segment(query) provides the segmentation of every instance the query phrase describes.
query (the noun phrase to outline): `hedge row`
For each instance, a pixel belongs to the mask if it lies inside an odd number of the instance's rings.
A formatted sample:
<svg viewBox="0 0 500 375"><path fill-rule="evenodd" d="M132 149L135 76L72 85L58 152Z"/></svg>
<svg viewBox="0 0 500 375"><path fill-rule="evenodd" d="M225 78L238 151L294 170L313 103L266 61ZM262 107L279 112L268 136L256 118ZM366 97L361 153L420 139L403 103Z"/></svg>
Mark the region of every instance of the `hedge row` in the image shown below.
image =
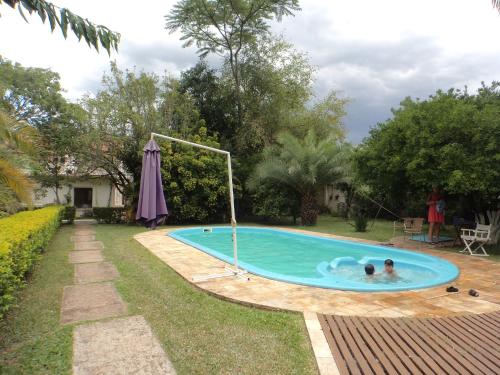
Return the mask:
<svg viewBox="0 0 500 375"><path fill-rule="evenodd" d="M126 209L122 207L93 207L93 215L95 219L96 219L98 223L115 224L124 222L126 218Z"/></svg>
<svg viewBox="0 0 500 375"><path fill-rule="evenodd" d="M42 209L31 211L24 211L8 217L0 219L0 319L14 302L15 291L22 287L26 273L30 271L44 249L50 240L60 224L63 207L59 206L51 206Z"/></svg>

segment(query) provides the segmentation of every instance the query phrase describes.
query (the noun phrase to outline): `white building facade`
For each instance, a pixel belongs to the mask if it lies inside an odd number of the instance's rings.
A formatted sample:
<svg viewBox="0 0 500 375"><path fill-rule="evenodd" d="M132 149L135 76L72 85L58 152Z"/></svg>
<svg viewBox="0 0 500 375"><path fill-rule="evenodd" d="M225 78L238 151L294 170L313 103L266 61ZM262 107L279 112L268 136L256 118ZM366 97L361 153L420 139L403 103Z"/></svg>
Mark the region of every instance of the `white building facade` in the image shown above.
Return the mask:
<svg viewBox="0 0 500 375"><path fill-rule="evenodd" d="M83 179L70 179L58 190L59 202L62 204L73 206L77 209L77 216L84 216L91 213L93 207L123 207L124 203L123 196L120 192L107 176L96 176ZM57 196L54 188L43 188L39 187L34 189L33 198L34 205L38 207L57 203Z"/></svg>

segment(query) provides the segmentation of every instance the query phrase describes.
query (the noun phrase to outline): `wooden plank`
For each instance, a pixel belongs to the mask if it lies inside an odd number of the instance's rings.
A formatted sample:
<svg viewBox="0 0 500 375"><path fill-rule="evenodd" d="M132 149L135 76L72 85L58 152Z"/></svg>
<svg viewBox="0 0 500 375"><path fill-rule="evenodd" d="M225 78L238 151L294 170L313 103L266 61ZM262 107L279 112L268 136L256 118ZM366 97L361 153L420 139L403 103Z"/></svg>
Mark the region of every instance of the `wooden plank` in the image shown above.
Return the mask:
<svg viewBox="0 0 500 375"><path fill-rule="evenodd" d="M410 373L381 337L377 336L373 336L375 329L370 324L370 320L366 318L362 319L358 318L352 318L352 322L356 327L367 343L371 348L385 370L388 374L394 374L411 375Z"/></svg>
<svg viewBox="0 0 500 375"><path fill-rule="evenodd" d="M475 368L470 361L473 358L466 359L463 354L467 354L465 351L457 352L454 344L443 332L437 331L427 324L427 319L414 319L412 323L419 328L422 333L425 334L425 338L426 342L431 343L431 342L435 343L436 350L447 363L462 374L469 373L473 374L477 373Z"/></svg>
<svg viewBox="0 0 500 375"><path fill-rule="evenodd" d="M485 315L486 316L482 317L483 321L489 322L492 329L494 333L495 331L497 337L500 330L500 318L498 319L494 317Z"/></svg>
<svg viewBox="0 0 500 375"><path fill-rule="evenodd" d="M481 348L469 345L469 340L460 334L454 326L451 326L442 319L428 319L422 322L432 330L433 330L445 337L450 341L450 346L449 350L453 351L465 359L465 363L461 362L464 366L466 365L468 369L472 369L473 372L484 372L489 373L490 371L482 364L484 361L488 362L488 354L483 352Z"/></svg>
<svg viewBox="0 0 500 375"><path fill-rule="evenodd" d="M484 337L482 333L475 329L472 329L466 325L465 325L463 321L453 317L448 319L451 321L451 325L455 327L467 340L472 341L479 347L490 353L490 355L494 356L498 358L498 351L494 350L495 346L492 346L491 343L487 342Z"/></svg>
<svg viewBox="0 0 500 375"><path fill-rule="evenodd" d="M336 363L337 367L341 375L350 373L344 358L342 355L336 342L326 319L326 316L322 314L317 314L318 318L324 334Z"/></svg>
<svg viewBox="0 0 500 375"><path fill-rule="evenodd" d="M455 342L456 346L456 350L474 364L477 369L477 371L489 374L492 370L497 368L497 362L491 354L492 349L486 346L486 350L483 342L479 339L471 335L461 326L456 324L452 321L448 322L439 320L434 320L432 324L447 333Z"/></svg>
<svg viewBox="0 0 500 375"><path fill-rule="evenodd" d="M411 350L414 354L416 361L418 358L419 362L418 365L424 373L429 374L439 374L443 372L443 371L435 361L424 351L420 347L412 338L410 332L409 336L406 331L400 330L394 321L398 319L385 318L381 318L381 322L382 321L390 327L393 331L395 335L397 334L401 339Z"/></svg>
<svg viewBox="0 0 500 375"><path fill-rule="evenodd" d="M425 374L427 369L429 369L425 366L423 366L426 370L422 370L417 366L421 365L422 367L421 359L415 356L413 352L405 343L400 340L396 341L399 337L397 335L393 335L391 331L388 333L385 329L380 323L380 319L374 318L369 321L373 327L384 341L386 342L397 356L402 359L402 363L407 367L411 374Z"/></svg>
<svg viewBox="0 0 500 375"><path fill-rule="evenodd" d="M500 335L499 337L500 329L499 325L495 327L492 323L491 325L483 316L479 321L468 316L464 316L457 318L465 324L472 330L480 332L491 340L491 341L496 343L496 345L500 345Z"/></svg>
<svg viewBox="0 0 500 375"><path fill-rule="evenodd" d="M334 316L327 316L326 318L334 337L339 345L339 348L348 366L350 373L357 374L361 375L363 373L359 366L358 359L354 357L354 353L352 353L350 345L347 340L347 339L340 330L338 326L334 320Z"/></svg>
<svg viewBox="0 0 500 375"><path fill-rule="evenodd" d="M500 311L492 313L441 318L366 318L317 315L332 353L342 374L418 374L500 374Z"/></svg>
<svg viewBox="0 0 500 375"><path fill-rule="evenodd" d="M365 336L360 334L356 327L352 321L349 317L344 316L338 318L344 323L346 327L349 331L351 335L372 371L376 374L386 374L379 362L379 359L375 357L372 353L373 349L371 345L367 345L365 340Z"/></svg>
<svg viewBox="0 0 500 375"><path fill-rule="evenodd" d="M468 362L476 368L476 372L482 372L487 374L491 373L491 369L497 366L489 360L488 352L487 354L473 342L471 343L468 337L464 335L460 328L458 328L454 325L451 325L443 319L428 319L426 322L429 326L450 339L453 343L453 348L460 354L465 357Z"/></svg>
<svg viewBox="0 0 500 375"><path fill-rule="evenodd" d="M439 346L423 332L419 328L414 322L414 320L402 318L404 319L391 319L391 321L410 337L414 343L416 349L417 347L424 352L427 356L433 360L436 366L431 368L439 373L451 374L455 372L449 363L450 357L444 354L442 350L440 350ZM425 361L429 366L433 366L430 361ZM467 370L461 368L465 371Z"/></svg>
<svg viewBox="0 0 500 375"><path fill-rule="evenodd" d="M475 325L478 325L485 328L490 332L500 331L500 327L498 323L495 321L491 319L485 314L486 315L478 316L470 316L470 315L458 317L462 320L466 320L470 322Z"/></svg>

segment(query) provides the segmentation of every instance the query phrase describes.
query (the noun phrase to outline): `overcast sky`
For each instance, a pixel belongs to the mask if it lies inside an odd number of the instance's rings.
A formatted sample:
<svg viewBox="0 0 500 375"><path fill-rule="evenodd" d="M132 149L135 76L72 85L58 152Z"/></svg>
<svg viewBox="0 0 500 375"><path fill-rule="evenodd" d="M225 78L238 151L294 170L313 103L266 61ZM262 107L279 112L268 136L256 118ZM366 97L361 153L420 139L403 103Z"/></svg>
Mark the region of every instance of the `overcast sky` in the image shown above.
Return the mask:
<svg viewBox="0 0 500 375"><path fill-rule="evenodd" d="M390 109L398 105L405 96L425 98L439 88L462 87L466 85L475 90L483 81L500 80L500 15L492 7L490 0L383 0L377 1L301 0L302 11L278 24L273 25L274 32L281 33L300 50L308 53L312 64L317 67L315 94L319 99L333 88L352 99L345 122L348 132L348 139L357 143L368 134L369 128L390 117ZM67 7L78 14L121 33L122 37L119 54L113 53L111 58L104 52L98 53L88 48L85 42L79 42L71 35L66 42L57 30L51 35L49 25L42 25L37 16L32 16L28 25L17 13L4 4L0 6L0 55L24 65L50 68L59 73L68 98L75 99L85 93L98 91L102 74L108 67L110 59L116 60L121 68L136 68L160 73L166 70L175 76L198 62L195 47L183 49L178 34L169 34L164 28L164 17L176 1L164 0L137 1L99 0L74 1L52 0L56 5Z"/></svg>

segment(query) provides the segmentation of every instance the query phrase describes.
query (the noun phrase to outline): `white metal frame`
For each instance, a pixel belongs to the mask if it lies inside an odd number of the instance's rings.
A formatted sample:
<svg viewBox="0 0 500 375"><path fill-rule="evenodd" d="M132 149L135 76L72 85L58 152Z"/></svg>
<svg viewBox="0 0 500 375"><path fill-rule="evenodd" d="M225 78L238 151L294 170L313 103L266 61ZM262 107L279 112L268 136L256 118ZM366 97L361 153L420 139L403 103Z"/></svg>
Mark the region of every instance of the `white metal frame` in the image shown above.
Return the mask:
<svg viewBox="0 0 500 375"><path fill-rule="evenodd" d="M491 225L477 224L476 229L462 229L462 235L460 236L463 241L465 245L464 249L459 252L463 253L468 253L474 256L489 256L483 246L490 240L491 229ZM476 244L478 245L474 248L471 246ZM479 253L480 250L483 253Z"/></svg>
<svg viewBox="0 0 500 375"><path fill-rule="evenodd" d="M231 158L230 152L184 140L152 132L151 137L152 141L156 137L189 145L195 147L226 155L227 159L228 176L230 201L232 234L233 247L234 269L230 267L226 267L226 271L224 273L208 275L193 276L193 281L204 281L216 278L232 276L238 276L247 279L244 275L248 272L239 268L238 263L237 236L237 232L236 228L237 224L235 216L233 185Z"/></svg>

